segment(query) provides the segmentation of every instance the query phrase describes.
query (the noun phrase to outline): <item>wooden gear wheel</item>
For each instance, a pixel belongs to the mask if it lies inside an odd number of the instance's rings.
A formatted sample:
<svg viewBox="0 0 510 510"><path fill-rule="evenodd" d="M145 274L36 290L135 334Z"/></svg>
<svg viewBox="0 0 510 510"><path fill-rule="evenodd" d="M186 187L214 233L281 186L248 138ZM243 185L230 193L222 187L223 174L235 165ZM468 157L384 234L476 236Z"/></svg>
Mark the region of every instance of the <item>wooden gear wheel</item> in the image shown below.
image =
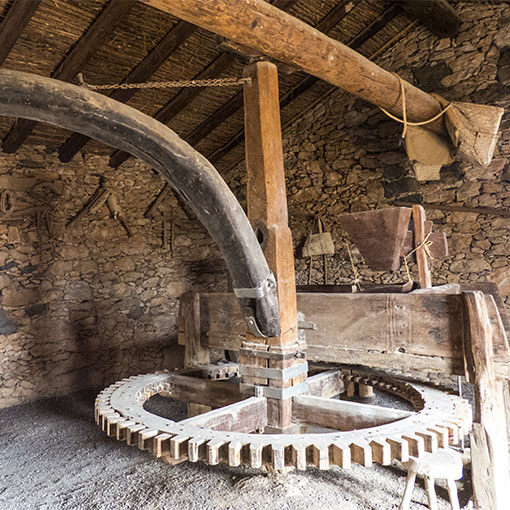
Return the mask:
<svg viewBox="0 0 510 510"><path fill-rule="evenodd" d="M193 462L202 461L212 465L223 462L233 466L246 465L252 468L271 467L276 470L291 467L303 470L310 466L325 470L333 466L349 468L353 462L370 468L374 462L387 465L394 459L406 462L410 455L419 457L425 452L432 452L458 442L471 429L471 406L466 400L433 387L383 376L345 374L336 370L309 377L310 392L293 398L293 415L303 428L309 426L321 427L318 432L287 434L264 434L266 397L257 396L250 397L200 415L177 422L152 414L144 409L144 403L155 394L178 398L182 375L164 372L130 377L108 387L98 395L95 405L95 420L108 435L150 452L158 459L171 464L187 460ZM342 385L351 382L365 384L396 395L412 403L415 412L399 411L394 409L315 396L313 390L320 386L322 394L334 378ZM324 428L326 423L353 422L353 416L362 421L363 427L373 422L377 425L353 430L333 430ZM341 392L337 384L336 390L329 390L330 398ZM313 423L303 421L310 415Z"/></svg>

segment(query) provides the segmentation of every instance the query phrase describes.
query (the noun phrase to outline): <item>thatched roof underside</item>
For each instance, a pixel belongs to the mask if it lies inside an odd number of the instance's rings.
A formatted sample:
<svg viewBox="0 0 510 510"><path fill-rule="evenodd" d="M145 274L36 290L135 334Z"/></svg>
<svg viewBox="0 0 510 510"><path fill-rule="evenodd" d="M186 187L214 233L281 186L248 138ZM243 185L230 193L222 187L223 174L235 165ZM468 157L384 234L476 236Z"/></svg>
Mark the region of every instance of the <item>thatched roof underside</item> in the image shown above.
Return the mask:
<svg viewBox="0 0 510 510"><path fill-rule="evenodd" d="M42 0L2 64L4 68L31 72L50 77L62 64L65 58L98 17L107 4L108 0ZM133 68L143 60L165 35L177 25L178 19L140 3L135 3L120 23L88 60L81 70L87 82L95 84L108 84L121 83ZM184 80L193 79L221 54L216 36L198 27L169 57L151 77L149 81ZM200 93L172 118L168 125L185 139L198 126L212 116L240 90L239 88L200 88ZM243 129L243 111L241 107L204 138L194 144L196 149L207 157L213 156L214 163L220 171L231 167L243 159L244 147L242 140L218 159L218 154ZM327 34L347 45L390 8L396 7L382 0L362 0ZM368 58L403 31L413 20L399 7L382 28L375 31L357 50ZM316 27L328 13L339 4L339 0L295 0L287 12ZM286 125L299 116L332 88L319 79L313 86L288 103L282 110L282 124ZM138 90L128 104L152 116L179 93L180 89ZM42 144L57 151L72 133L50 126L38 124L24 143ZM298 71L291 74L280 73L280 96L282 97L308 76ZM242 77L243 62L232 55L228 68L219 77ZM108 155L113 149L91 140L82 150ZM17 120L0 117L0 136L4 139ZM13 0L0 0L0 22L13 4Z"/></svg>

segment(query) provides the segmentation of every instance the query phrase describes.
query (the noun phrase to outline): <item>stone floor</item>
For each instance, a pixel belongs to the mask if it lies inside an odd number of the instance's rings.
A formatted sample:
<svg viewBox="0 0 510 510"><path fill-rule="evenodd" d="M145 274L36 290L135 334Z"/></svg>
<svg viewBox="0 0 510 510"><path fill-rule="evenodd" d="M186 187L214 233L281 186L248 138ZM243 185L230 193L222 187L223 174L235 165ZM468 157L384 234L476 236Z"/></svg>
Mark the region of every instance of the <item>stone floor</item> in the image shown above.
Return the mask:
<svg viewBox="0 0 510 510"><path fill-rule="evenodd" d="M293 510L323 509L360 510L380 510L397 509L404 490L405 473L395 466L366 469L356 465L352 469L343 471L336 469L324 472L313 469L277 477L242 468L185 463L171 467L156 461L147 453L105 436L93 422L94 391L83 391L68 396L0 410L0 510L46 509L121 510L191 509L260 510L271 508ZM422 510L427 507L423 483L419 481L413 495L411 510ZM470 508L470 485L459 482L460 497L463 508ZM446 488L438 485L439 509L448 509ZM469 481L468 471L464 479Z"/></svg>

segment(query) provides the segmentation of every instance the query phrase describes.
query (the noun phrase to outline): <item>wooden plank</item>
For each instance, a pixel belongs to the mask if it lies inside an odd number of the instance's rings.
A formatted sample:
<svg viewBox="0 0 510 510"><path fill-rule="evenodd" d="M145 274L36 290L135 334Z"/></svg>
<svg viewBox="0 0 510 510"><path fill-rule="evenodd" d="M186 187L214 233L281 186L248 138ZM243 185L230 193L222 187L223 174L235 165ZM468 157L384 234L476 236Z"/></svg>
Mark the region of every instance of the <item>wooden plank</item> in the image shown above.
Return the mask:
<svg viewBox="0 0 510 510"><path fill-rule="evenodd" d="M255 0L232 3L227 0L197 0L193 2L174 2L170 0L141 0L145 3L228 38L256 49L271 57L300 68L308 73L339 87L365 100L383 107L397 115L402 116L402 100L399 81L394 75L384 70L339 42L325 36L313 28L274 7L262 0ZM408 108L408 117L410 121L423 121L431 118L442 110L438 100L408 83L404 82ZM442 119L427 125L429 129L446 134Z"/></svg>
<svg viewBox="0 0 510 510"><path fill-rule="evenodd" d="M368 266L374 270L396 271L400 268L401 262L400 258L403 244L410 220L412 210L408 208L385 208L375 210L342 214L337 217L337 221L346 231L350 239L359 250Z"/></svg>
<svg viewBox="0 0 510 510"><path fill-rule="evenodd" d="M492 328L484 298L482 292L464 292L464 296L468 319L467 323L468 333L465 338L464 349L466 373L467 379L475 385L475 414L471 439L472 475L475 504L478 509L502 510L508 507L510 492L509 460L506 417L502 386L502 381L497 378L494 369L492 342Z"/></svg>
<svg viewBox="0 0 510 510"><path fill-rule="evenodd" d="M91 26L52 74L50 77L64 81L71 81L93 55L112 35L115 30L121 23L132 7L136 4L136 0L111 0ZM37 122L33 120L19 119L3 141L2 148L5 153L14 153L26 140L36 126Z"/></svg>
<svg viewBox="0 0 510 510"><path fill-rule="evenodd" d="M410 15L429 28L434 33L443 37L452 37L457 34L460 24L460 19L454 7L446 0L390 0L401 7Z"/></svg>
<svg viewBox="0 0 510 510"><path fill-rule="evenodd" d="M8 11L0 25L0 66L4 63L9 53L40 4L41 0L14 1Z"/></svg>
<svg viewBox="0 0 510 510"><path fill-rule="evenodd" d="M127 76L122 83L138 83L146 81L168 58L197 28L197 27L184 21L179 21L161 40L154 48ZM59 159L63 162L69 162L79 150L83 148L90 139L89 137L80 133L75 133L59 148ZM126 103L139 89L116 89L110 95L110 97L120 102Z"/></svg>
<svg viewBox="0 0 510 510"><path fill-rule="evenodd" d="M309 376L307 380L309 386L308 395L313 396L328 398L334 397L340 394L344 391L344 383L341 378L341 372L338 370L329 370L313 376Z"/></svg>
<svg viewBox="0 0 510 510"><path fill-rule="evenodd" d="M407 411L353 402L306 395L293 396L293 420L311 425L344 431L374 427L412 416L416 413Z"/></svg>
<svg viewBox="0 0 510 510"><path fill-rule="evenodd" d="M485 215L501 217L510 217L510 210L500 209L496 208L476 207L459 206L444 204L439 204L421 203L420 205L425 209L445 211L446 212L455 212L480 214ZM414 203L402 201L395 201L393 205L404 206L414 206Z"/></svg>
<svg viewBox="0 0 510 510"><path fill-rule="evenodd" d="M427 288L432 287L431 273L430 269L429 260L426 248L423 244L425 241L425 212L422 206L418 205L414 205L412 209L415 235L415 241L416 255L419 277L419 286L422 288Z"/></svg>
<svg viewBox="0 0 510 510"><path fill-rule="evenodd" d="M153 218L158 208L167 196L169 196L171 190L168 184L169 183L165 183L163 187L149 208L144 214L144 218Z"/></svg>
<svg viewBox="0 0 510 510"><path fill-rule="evenodd" d="M189 418L178 423L184 426L188 425L216 430L250 433L263 430L267 424L267 401L265 397L251 397L245 400Z"/></svg>
<svg viewBox="0 0 510 510"><path fill-rule="evenodd" d="M235 383L205 379L176 374L170 374L170 388L162 393L162 395L186 402L192 402L197 404L206 405L213 407L223 407L242 400L249 396L253 396L253 390L241 390L240 385Z"/></svg>
<svg viewBox="0 0 510 510"><path fill-rule="evenodd" d="M198 293L190 292L182 296L180 302L183 309L182 317L184 322L183 329L185 335L184 344L185 346L184 361L184 367L192 367L196 365L206 365L210 363L210 354L209 349L202 345L202 334L200 308L200 297Z"/></svg>

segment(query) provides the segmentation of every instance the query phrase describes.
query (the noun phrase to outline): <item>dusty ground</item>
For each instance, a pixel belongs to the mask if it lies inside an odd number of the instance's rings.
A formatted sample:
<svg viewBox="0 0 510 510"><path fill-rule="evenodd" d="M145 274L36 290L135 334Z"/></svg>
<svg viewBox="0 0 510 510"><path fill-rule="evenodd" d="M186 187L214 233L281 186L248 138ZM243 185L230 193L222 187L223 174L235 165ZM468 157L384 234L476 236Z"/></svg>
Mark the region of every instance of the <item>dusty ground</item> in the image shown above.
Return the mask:
<svg viewBox="0 0 510 510"><path fill-rule="evenodd" d="M336 469L325 472L312 469L304 473L292 473L280 478L273 478L248 469L185 463L172 468L156 461L150 455L105 436L93 423L93 402L97 392L83 391L72 395L0 411L0 510L48 509L117 509L127 510L186 509L260 510L264 509L293 510L325 509L356 510L397 509L402 496L405 482L404 473L396 467L376 467L367 469L357 466L345 471ZM413 495L411 510L421 510L427 508L423 482L419 481ZM459 483L461 506L468 509L469 487ZM438 486L439 509L449 509L446 490Z"/></svg>

